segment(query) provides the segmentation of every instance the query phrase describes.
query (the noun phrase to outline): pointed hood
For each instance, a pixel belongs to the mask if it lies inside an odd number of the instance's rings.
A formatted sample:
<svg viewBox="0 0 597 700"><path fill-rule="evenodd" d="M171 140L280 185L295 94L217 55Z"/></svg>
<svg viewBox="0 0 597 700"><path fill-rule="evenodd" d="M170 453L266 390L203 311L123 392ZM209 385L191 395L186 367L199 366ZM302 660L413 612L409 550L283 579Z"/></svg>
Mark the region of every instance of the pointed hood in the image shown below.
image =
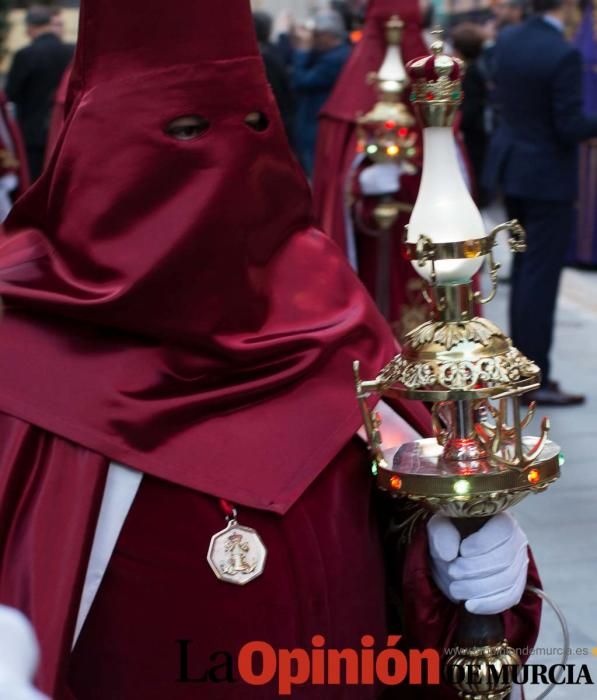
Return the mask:
<svg viewBox="0 0 597 700"><path fill-rule="evenodd" d="M179 65L199 65L205 62L223 61L259 57L254 37L249 5L239 0L214 5L208 14L202 1L179 0L174 8L173 4L156 0L105 0L101 2L81 2L79 38L71 87L76 88L87 87L131 75L139 76L152 71Z"/></svg>
<svg viewBox="0 0 597 700"><path fill-rule="evenodd" d="M257 49L248 1L164 0L82 0L80 37L64 126L44 175L17 204L7 224L9 235L0 248L0 291L7 308L0 330L0 409L143 471L240 504L284 513L357 430L360 423L352 382L351 361L360 359L366 376L372 376L395 352L390 334L336 247L312 227L309 188L290 152ZM175 139L170 129L173 119L201 116L202 129ZM259 113L257 123L245 123L249 113Z"/></svg>
<svg viewBox="0 0 597 700"><path fill-rule="evenodd" d="M367 113L376 102L377 97L374 85L367 80L368 74L378 71L382 64L386 51L385 24L393 15L398 15L404 23L401 45L403 64L427 52L422 34L423 28L423 21L418 0L371 0L368 7L362 37L344 68L332 94L322 109L322 115L352 122L356 121L357 113Z"/></svg>
<svg viewBox="0 0 597 700"><path fill-rule="evenodd" d="M76 71L94 84L120 77L129 72L144 72L174 65L242 59L259 56L249 4L238 0L213 4L208 9L202 0L177 0L176 5L162 0L103 0L82 3L80 22L80 38L76 59Z"/></svg>

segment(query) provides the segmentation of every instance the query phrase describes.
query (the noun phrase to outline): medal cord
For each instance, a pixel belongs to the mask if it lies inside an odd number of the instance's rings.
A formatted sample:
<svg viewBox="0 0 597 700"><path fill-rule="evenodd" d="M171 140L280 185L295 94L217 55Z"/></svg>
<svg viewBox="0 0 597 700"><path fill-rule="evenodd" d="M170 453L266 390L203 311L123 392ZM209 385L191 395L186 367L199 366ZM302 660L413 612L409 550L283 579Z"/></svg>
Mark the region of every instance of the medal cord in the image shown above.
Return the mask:
<svg viewBox="0 0 597 700"><path fill-rule="evenodd" d="M223 499L219 499L219 505L227 521L233 519L231 520L236 520L237 515L237 511L235 506L227 500Z"/></svg>

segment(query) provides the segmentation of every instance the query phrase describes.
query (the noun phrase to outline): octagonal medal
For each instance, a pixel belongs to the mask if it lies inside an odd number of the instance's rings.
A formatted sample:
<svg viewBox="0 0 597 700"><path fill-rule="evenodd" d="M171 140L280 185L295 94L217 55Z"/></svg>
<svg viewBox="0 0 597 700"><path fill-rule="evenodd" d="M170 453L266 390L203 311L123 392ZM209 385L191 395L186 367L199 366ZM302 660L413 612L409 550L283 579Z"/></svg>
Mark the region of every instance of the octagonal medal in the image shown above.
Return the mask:
<svg viewBox="0 0 597 700"><path fill-rule="evenodd" d="M225 529L213 535L208 552L207 561L217 577L221 580L237 585L245 585L262 574L265 566L267 551L259 535L254 529L239 525L236 520L231 519Z"/></svg>

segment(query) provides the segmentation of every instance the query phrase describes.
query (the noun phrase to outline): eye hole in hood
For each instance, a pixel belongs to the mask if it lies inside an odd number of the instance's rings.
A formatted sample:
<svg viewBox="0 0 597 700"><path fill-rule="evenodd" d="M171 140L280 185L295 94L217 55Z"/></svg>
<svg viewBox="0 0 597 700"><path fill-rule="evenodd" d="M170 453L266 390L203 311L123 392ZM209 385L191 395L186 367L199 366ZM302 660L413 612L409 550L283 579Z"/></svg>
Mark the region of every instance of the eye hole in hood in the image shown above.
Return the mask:
<svg viewBox="0 0 597 700"><path fill-rule="evenodd" d="M262 132L266 130L269 125L269 121L263 113L258 111L254 111L249 113L245 118L245 124L254 130L258 132Z"/></svg>
<svg viewBox="0 0 597 700"><path fill-rule="evenodd" d="M188 141L197 139L205 133L210 128L210 123L205 117L198 115L188 115L179 117L171 121L165 128L165 133L169 136L180 141Z"/></svg>

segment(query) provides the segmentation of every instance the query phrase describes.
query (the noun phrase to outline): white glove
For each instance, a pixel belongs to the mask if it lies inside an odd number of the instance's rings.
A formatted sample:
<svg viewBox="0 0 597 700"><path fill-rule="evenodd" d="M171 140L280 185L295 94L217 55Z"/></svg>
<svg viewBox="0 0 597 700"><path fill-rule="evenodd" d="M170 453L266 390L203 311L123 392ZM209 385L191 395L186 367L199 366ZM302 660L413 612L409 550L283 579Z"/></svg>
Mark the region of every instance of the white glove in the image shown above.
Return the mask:
<svg viewBox="0 0 597 700"><path fill-rule="evenodd" d="M520 602L526 586L528 570L528 542L524 533L514 518L507 512L493 517L478 531L462 540L456 528L448 518L437 514L430 519L427 525L433 577L440 590L453 602L465 601L465 607L469 612L479 614L496 614L512 608Z"/></svg>
<svg viewBox="0 0 597 700"><path fill-rule="evenodd" d="M5 683L0 683L0 700L48 700L48 698L29 684Z"/></svg>
<svg viewBox="0 0 597 700"><path fill-rule="evenodd" d="M397 164L389 162L374 164L362 170L359 176L359 182L363 195L370 196L397 193L400 189L400 181L401 169Z"/></svg>
<svg viewBox="0 0 597 700"><path fill-rule="evenodd" d="M48 700L31 685L31 680L36 670L39 658L39 647L32 627L28 620L18 611L4 606L0 606L0 700Z"/></svg>

